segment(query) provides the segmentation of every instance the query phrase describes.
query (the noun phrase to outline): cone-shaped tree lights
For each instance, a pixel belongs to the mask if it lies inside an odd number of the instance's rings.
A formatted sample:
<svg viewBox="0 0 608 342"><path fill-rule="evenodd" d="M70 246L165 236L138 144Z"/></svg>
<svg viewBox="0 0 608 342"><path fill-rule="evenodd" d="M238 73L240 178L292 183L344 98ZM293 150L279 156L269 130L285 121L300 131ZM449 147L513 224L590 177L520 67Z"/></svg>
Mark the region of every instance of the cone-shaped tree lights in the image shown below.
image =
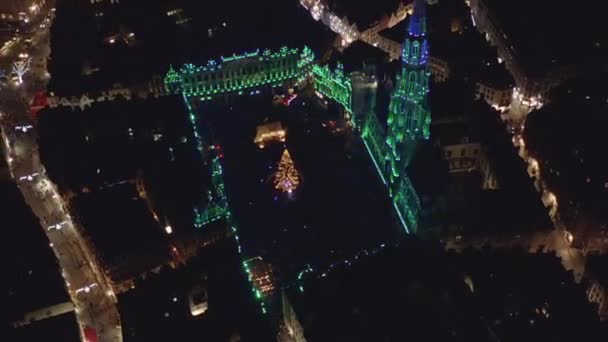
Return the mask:
<svg viewBox="0 0 608 342"><path fill-rule="evenodd" d="M274 182L275 189L285 192L290 193L297 188L300 182L300 176L294 165L294 163L287 149L285 149L279 162L277 172L275 173Z"/></svg>

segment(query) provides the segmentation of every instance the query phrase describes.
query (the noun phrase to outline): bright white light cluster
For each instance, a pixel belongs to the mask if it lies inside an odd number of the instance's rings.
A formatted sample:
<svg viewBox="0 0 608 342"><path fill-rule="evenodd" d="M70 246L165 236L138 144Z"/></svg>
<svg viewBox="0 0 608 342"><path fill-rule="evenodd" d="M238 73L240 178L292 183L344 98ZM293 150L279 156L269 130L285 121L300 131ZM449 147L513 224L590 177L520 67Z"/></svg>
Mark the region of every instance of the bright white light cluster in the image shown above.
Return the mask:
<svg viewBox="0 0 608 342"><path fill-rule="evenodd" d="M525 97L518 87L514 87L513 90L513 98L519 101L522 105L532 109L540 109L544 104L542 101L542 97L540 94L537 96Z"/></svg>
<svg viewBox="0 0 608 342"><path fill-rule="evenodd" d="M310 11L312 16L317 21L321 19L325 11L325 8L321 0L301 0L301 4Z"/></svg>
<svg viewBox="0 0 608 342"><path fill-rule="evenodd" d="M348 45L359 38L359 33L355 26L356 25L348 25L347 19L342 19L333 14L329 14L329 26L332 31L340 35L342 38Z"/></svg>
<svg viewBox="0 0 608 342"><path fill-rule="evenodd" d="M320 20L343 39L343 45L349 45L353 42L359 39L359 32L354 24L350 25L345 18L341 18L328 11L321 0L300 0L301 4L309 11L314 19L318 21Z"/></svg>

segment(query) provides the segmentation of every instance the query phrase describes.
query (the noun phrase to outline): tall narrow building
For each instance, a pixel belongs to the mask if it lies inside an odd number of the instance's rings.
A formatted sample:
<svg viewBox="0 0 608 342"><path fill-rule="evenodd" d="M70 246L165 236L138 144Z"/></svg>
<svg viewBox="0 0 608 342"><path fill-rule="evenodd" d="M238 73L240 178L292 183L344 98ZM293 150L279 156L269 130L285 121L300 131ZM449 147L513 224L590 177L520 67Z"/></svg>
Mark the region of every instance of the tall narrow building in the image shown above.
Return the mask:
<svg viewBox="0 0 608 342"><path fill-rule="evenodd" d="M408 31L402 49L402 67L401 72L397 77L395 88L390 101L387 125L388 130L387 143L389 147L389 157L392 174L398 174L406 168L414 154L416 143L421 139L428 139L431 118L428 104L429 80L430 76L429 59L429 46L427 38L427 27L425 5L424 0L416 0L413 14L409 20Z"/></svg>
<svg viewBox="0 0 608 342"><path fill-rule="evenodd" d="M422 139L428 139L431 119L428 100L430 70L429 65L429 47L426 34L427 28L425 5L424 0L416 0L413 14L409 20L408 31L402 49L402 67L401 72L397 77L395 88L389 106L389 113L387 121L386 154L385 159L387 163L386 170L389 192L396 210L408 231L415 232L417 228L417 217L419 213L420 203L406 173L406 169L414 155L417 143Z"/></svg>

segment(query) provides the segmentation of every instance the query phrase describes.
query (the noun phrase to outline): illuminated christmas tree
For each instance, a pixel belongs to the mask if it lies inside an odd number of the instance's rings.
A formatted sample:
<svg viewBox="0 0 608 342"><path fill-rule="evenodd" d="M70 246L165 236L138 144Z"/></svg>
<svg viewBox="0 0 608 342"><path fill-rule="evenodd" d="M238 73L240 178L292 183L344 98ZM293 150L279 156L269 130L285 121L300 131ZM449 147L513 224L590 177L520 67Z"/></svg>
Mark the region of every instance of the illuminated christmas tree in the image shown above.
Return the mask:
<svg viewBox="0 0 608 342"><path fill-rule="evenodd" d="M275 175L274 181L275 189L290 193L298 187L300 180L300 176L294 165L289 153L286 148L283 153L280 161L278 165L278 169Z"/></svg>

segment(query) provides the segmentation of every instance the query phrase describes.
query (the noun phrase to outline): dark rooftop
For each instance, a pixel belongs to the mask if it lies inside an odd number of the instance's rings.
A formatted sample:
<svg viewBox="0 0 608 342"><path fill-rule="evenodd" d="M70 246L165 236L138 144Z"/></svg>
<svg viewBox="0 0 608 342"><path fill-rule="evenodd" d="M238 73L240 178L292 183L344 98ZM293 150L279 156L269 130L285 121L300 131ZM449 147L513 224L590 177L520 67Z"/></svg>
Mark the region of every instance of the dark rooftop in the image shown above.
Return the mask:
<svg viewBox="0 0 608 342"><path fill-rule="evenodd" d="M388 60L388 54L383 51L364 42L360 41L356 41L343 51L343 53L337 56L337 60L344 64L345 72L350 72L356 70L361 70L363 63L378 65Z"/></svg>
<svg viewBox="0 0 608 342"><path fill-rule="evenodd" d="M467 116L471 109L474 100L473 93L473 89L463 82L456 79L451 79L447 81L435 84L431 84L430 95L430 106L432 110L433 118L432 124L444 121L450 121Z"/></svg>
<svg viewBox="0 0 608 342"><path fill-rule="evenodd" d="M597 281L604 286L608 286L608 258L605 256L592 255L588 259L586 267L586 271Z"/></svg>
<svg viewBox="0 0 608 342"><path fill-rule="evenodd" d="M399 4L402 0L375 0L372 7L369 2L365 1L339 0L329 0L328 3L334 12L340 17L345 16L348 18L351 23L356 23L359 30L361 31L373 25L377 21L381 20L384 16L393 12L398 8Z"/></svg>
<svg viewBox="0 0 608 342"><path fill-rule="evenodd" d="M191 132L182 101L178 96L167 96L154 99L125 101L120 99L114 101L98 102L83 111L67 107L47 108L41 111L39 117L39 140L41 148L41 157L52 179L64 190L68 189L79 191L84 187L97 188L112 183L135 177L139 169L151 164L157 169L159 161L166 161L170 159L169 148L173 149L177 160L189 158L187 144L182 144L180 138L189 136ZM69 160L79 160L75 165ZM180 152L184 154L184 158L180 158Z"/></svg>
<svg viewBox="0 0 608 342"><path fill-rule="evenodd" d="M39 118L41 156L51 177L65 193L70 194L75 213L86 228L107 265L112 266L130 264L129 270L136 271L162 263L168 256L168 247L162 229L166 223L170 223L175 233L192 230L192 205L203 185L200 157L191 141L191 128L179 97L168 96L156 99L105 102L97 103L83 111L77 109L73 111L68 107L48 108L42 111ZM147 196L143 199L136 188L136 179L143 179Z"/></svg>
<svg viewBox="0 0 608 342"><path fill-rule="evenodd" d="M133 272L144 271L163 263L169 256L167 242L164 237L159 224L155 222L143 199L139 198L134 186L128 183L90 194L84 194L77 197L74 201L74 208L80 220L93 240L98 250L103 255L105 263L113 266L123 262L124 258L128 258L128 264L132 265Z"/></svg>
<svg viewBox="0 0 608 342"><path fill-rule="evenodd" d="M605 62L608 50L605 30L599 29L605 21L602 1L584 0L575 3L566 1L538 0L533 1L525 0L506 1L502 0L485 0L484 2L499 25L505 36L512 45L523 68L530 74L540 75L554 68L582 64L595 58L599 61Z"/></svg>
<svg viewBox="0 0 608 342"><path fill-rule="evenodd" d="M54 341L71 342L78 342L80 339L77 320L75 314L73 312L34 322L32 324L12 330L4 337L9 341L37 341L47 339Z"/></svg>
<svg viewBox="0 0 608 342"><path fill-rule="evenodd" d="M333 41L336 35L324 25L314 20L305 8L296 1L275 0L258 2L242 1L237 4L233 1L214 2L212 11L208 2L195 0L173 2L158 0L131 0L120 2L113 11L107 11L103 17L95 17L94 12L75 1L62 1L57 8L57 16L53 23L52 47L53 57L49 63L49 71L53 76L49 89L62 94L77 94L86 89L104 89L116 82L127 84L138 83L148 80L152 74L164 72L170 63L179 65L183 63L206 64L209 59L261 49L275 49L284 46L295 47L310 46L319 56ZM112 44L102 43L106 38L121 30L134 33L135 43L128 45L119 40ZM177 25L165 12L180 7L191 20L187 25ZM84 66L95 67L100 69L87 77L81 75ZM78 51L74 51L73 46L79 46Z"/></svg>
<svg viewBox="0 0 608 342"><path fill-rule="evenodd" d="M178 269L167 268L157 275L152 274L144 280L137 281L135 290L120 294L118 303L125 337L128 341L186 341L195 336L201 336L208 341L231 341L230 336L239 336L246 341L269 341L271 336L265 336L270 332L269 325L264 320L259 304L252 295L250 286L242 269L241 262L234 239L228 237L202 249L197 255ZM208 311L199 316L192 316L189 305L189 296L192 290L199 287L205 289L208 295Z"/></svg>
<svg viewBox="0 0 608 342"><path fill-rule="evenodd" d="M433 124L431 128L431 133L434 141L438 141L441 146L445 146L479 142L479 138L475 135L470 126L466 121L455 121L451 122Z"/></svg>
<svg viewBox="0 0 608 342"><path fill-rule="evenodd" d="M529 254L522 250L511 250L467 251L459 255L454 255L451 267L460 270L471 279L476 303L484 320L489 323L488 327L503 341L564 341L573 340L588 341L596 339L606 339L593 305L587 302L584 286L575 282L572 273L564 270L559 258L552 254Z"/></svg>
<svg viewBox="0 0 608 342"><path fill-rule="evenodd" d="M398 247L389 247L376 256L365 257L349 266L340 265L324 277L307 279L303 283L303 292L296 288L288 289L288 297L304 330L306 339L317 341L398 341L409 340L446 341L468 340L485 341L488 337L480 319L474 313L474 306L462 279L447 267L439 245L407 239Z"/></svg>
<svg viewBox="0 0 608 342"><path fill-rule="evenodd" d="M478 80L485 85L491 86L495 88L502 89L510 88L514 86L515 82L511 74L506 69L504 64L498 62L497 58L486 58L486 60L481 62L481 67L477 74L478 76Z"/></svg>
<svg viewBox="0 0 608 342"><path fill-rule="evenodd" d="M407 18L391 28L380 31L380 35L393 41L398 42L403 42L406 36L408 24L408 20Z"/></svg>

